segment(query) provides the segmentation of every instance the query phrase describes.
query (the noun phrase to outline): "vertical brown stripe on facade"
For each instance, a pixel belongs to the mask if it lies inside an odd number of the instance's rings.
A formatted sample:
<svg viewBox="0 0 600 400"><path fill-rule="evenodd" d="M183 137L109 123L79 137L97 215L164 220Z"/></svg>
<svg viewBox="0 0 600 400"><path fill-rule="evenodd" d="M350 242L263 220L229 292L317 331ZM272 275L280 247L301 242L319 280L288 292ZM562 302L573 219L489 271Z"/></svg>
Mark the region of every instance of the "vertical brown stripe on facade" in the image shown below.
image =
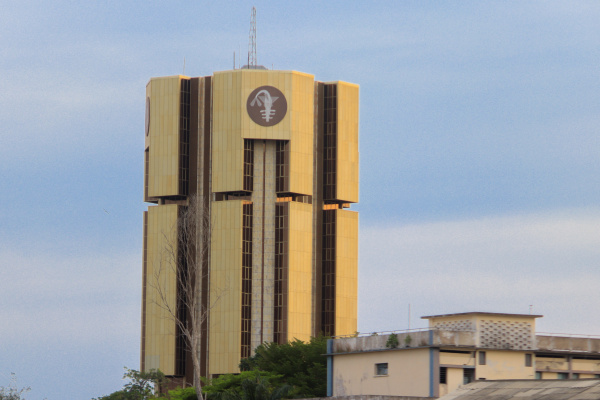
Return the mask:
<svg viewBox="0 0 600 400"><path fill-rule="evenodd" d="M211 137L211 77L205 77L201 79L199 90L199 103L198 107L200 132L199 139L202 150L202 162L200 166L201 171L198 173L202 179L202 191L199 193L202 197L203 212L210 213L210 195L211 191L210 184ZM201 298L202 310L210 310L209 287L209 260L211 235L210 234L212 230L210 226L200 242L206 247L202 255L202 282L201 286L202 294ZM206 377L208 373L208 321L209 314L202 322L201 331L201 354L200 369L200 375ZM210 225L210 216L208 219Z"/></svg>
<svg viewBox="0 0 600 400"><path fill-rule="evenodd" d="M290 203L287 202L283 210L283 222L284 226L283 233L283 262L282 287L283 291L282 296L282 328L283 344L292 339L288 336L289 306L289 225Z"/></svg>
<svg viewBox="0 0 600 400"><path fill-rule="evenodd" d="M147 148L144 153L144 202L149 202L148 192L149 180L149 148Z"/></svg>
<svg viewBox="0 0 600 400"><path fill-rule="evenodd" d="M146 210L143 214L143 267L142 276L142 294L141 339L141 349L140 370L145 372L145 360L146 338L146 297L147 289L146 291L147 283L147 249L148 221L148 213Z"/></svg>
<svg viewBox="0 0 600 400"><path fill-rule="evenodd" d="M262 222L261 245L262 246L261 253L261 304L260 308L261 312L260 338L260 342L263 343L264 341L264 296L265 284L264 280L265 272L265 259L264 255L265 247L265 206L266 188L265 184L266 180L266 142L267 141L263 140L263 165L262 174L263 172L262 180L263 184L262 197Z"/></svg>
<svg viewBox="0 0 600 400"><path fill-rule="evenodd" d="M313 177L313 267L313 337L323 332L321 325L322 319L322 224L323 202L323 128L324 124L323 111L324 105L323 98L324 84L321 82L315 82L314 87L314 133L313 164L314 168Z"/></svg>
<svg viewBox="0 0 600 400"><path fill-rule="evenodd" d="M324 141L323 154L324 158L323 171L324 175L323 196L325 201L333 201L337 199L337 84L324 84Z"/></svg>
<svg viewBox="0 0 600 400"><path fill-rule="evenodd" d="M241 339L241 357L244 358L250 357L251 353L252 312L252 230L253 208L252 204L243 204L242 226L242 282Z"/></svg>
<svg viewBox="0 0 600 400"><path fill-rule="evenodd" d="M275 216L275 254L274 287L274 342L281 344L288 342L288 304L289 282L289 212L290 202L276 203Z"/></svg>
<svg viewBox="0 0 600 400"><path fill-rule="evenodd" d="M276 144L276 193L284 193L289 192L289 141L277 141Z"/></svg>
<svg viewBox="0 0 600 400"><path fill-rule="evenodd" d="M189 130L189 194L195 194L198 190L198 183L199 159L201 156L197 150L199 147L199 141L201 136L200 127L200 102L201 102L199 90L200 90L200 78L192 78L190 82L190 107Z"/></svg>
<svg viewBox="0 0 600 400"><path fill-rule="evenodd" d="M331 336L335 335L335 306L336 292L335 288L336 274L336 267L335 263L336 249L335 244L336 240L336 210L323 210L323 236L322 259L322 332L327 336Z"/></svg>
<svg viewBox="0 0 600 400"><path fill-rule="evenodd" d="M179 169L179 184L178 195L188 195L189 191L189 159L190 113L190 79L181 79L180 100L179 131L180 148Z"/></svg>

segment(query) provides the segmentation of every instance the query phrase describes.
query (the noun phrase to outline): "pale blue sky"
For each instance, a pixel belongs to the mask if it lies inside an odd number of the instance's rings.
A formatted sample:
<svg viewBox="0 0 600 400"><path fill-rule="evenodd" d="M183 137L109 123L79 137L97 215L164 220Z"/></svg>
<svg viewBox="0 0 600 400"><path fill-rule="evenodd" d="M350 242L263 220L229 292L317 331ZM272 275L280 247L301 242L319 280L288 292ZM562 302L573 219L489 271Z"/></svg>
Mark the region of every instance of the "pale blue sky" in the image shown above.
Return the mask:
<svg viewBox="0 0 600 400"><path fill-rule="evenodd" d="M411 327L424 326L418 316L472 310L528 313L529 309L547 316L538 322L539 331L600 334L600 186L600 3L595 1L563 2L416 1L346 2L150 2L5 1L0 16L0 196L0 386L8 384L13 371L21 384L32 386L31 399L89 399L121 388L122 367L139 368L142 181L142 165L145 85L150 77L183 73L196 77L233 67L233 52L247 54L250 9L257 6L258 61L269 68L309 72L321 81L342 80L360 84L361 197L354 209L361 211L359 325L361 332L407 328L409 302L412 306Z"/></svg>

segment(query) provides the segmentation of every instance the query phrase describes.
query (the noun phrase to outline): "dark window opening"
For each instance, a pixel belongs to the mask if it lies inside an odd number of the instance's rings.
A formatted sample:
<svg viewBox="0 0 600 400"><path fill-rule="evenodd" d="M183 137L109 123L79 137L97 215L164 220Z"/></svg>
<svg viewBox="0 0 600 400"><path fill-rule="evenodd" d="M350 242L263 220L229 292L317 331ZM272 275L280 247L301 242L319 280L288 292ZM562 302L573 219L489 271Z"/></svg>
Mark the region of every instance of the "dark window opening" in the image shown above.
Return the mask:
<svg viewBox="0 0 600 400"><path fill-rule="evenodd" d="M388 375L388 363L378 363L376 364L375 365L375 375L380 376L384 375Z"/></svg>
<svg viewBox="0 0 600 400"><path fill-rule="evenodd" d="M447 384L447 367L440 367L439 378L439 383L442 384Z"/></svg>
<svg viewBox="0 0 600 400"><path fill-rule="evenodd" d="M528 367L532 367L533 363L533 359L532 354L525 354L525 366Z"/></svg>
<svg viewBox="0 0 600 400"><path fill-rule="evenodd" d="M475 370L473 369L463 369L463 384L467 384L473 382L475 379Z"/></svg>
<svg viewBox="0 0 600 400"><path fill-rule="evenodd" d="M484 351L479 351L479 365L486 365L486 352Z"/></svg>

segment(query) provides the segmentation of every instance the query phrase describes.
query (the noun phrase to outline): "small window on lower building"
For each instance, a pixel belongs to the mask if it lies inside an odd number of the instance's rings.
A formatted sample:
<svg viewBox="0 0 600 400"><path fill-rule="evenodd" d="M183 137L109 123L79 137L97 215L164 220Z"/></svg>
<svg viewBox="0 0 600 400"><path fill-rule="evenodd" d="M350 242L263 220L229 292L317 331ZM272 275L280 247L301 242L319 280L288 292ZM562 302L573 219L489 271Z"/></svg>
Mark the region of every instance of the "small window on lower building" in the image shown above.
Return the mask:
<svg viewBox="0 0 600 400"><path fill-rule="evenodd" d="M442 384L447 384L447 367L440 367L439 379L439 383Z"/></svg>
<svg viewBox="0 0 600 400"><path fill-rule="evenodd" d="M533 363L533 361L532 354L525 354L525 366L528 367L532 367Z"/></svg>
<svg viewBox="0 0 600 400"><path fill-rule="evenodd" d="M578 379L580 378L580 374L578 373L572 373L572 379Z"/></svg>
<svg viewBox="0 0 600 400"><path fill-rule="evenodd" d="M536 371L535 374L535 378L536 380L540 380L543 379L543 373L538 371Z"/></svg>
<svg viewBox="0 0 600 400"><path fill-rule="evenodd" d="M568 379L568 373L557 373L557 379Z"/></svg>
<svg viewBox="0 0 600 400"><path fill-rule="evenodd" d="M382 375L388 375L388 363L378 363L376 364L375 365L375 375L381 376Z"/></svg>
<svg viewBox="0 0 600 400"><path fill-rule="evenodd" d="M596 379L600 379L600 374L595 374L594 377Z"/></svg>
<svg viewBox="0 0 600 400"><path fill-rule="evenodd" d="M479 351L479 365L486 365L486 352L484 351Z"/></svg>
<svg viewBox="0 0 600 400"><path fill-rule="evenodd" d="M463 384L467 384L473 382L475 378L475 370L473 369L463 369Z"/></svg>

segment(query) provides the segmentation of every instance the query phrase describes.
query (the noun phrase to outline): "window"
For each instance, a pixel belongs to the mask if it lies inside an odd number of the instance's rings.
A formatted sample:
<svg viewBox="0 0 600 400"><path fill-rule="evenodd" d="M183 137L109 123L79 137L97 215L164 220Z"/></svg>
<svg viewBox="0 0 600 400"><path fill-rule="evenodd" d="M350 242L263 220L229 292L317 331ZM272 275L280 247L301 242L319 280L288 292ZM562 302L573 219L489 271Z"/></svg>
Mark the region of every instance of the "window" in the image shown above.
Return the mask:
<svg viewBox="0 0 600 400"><path fill-rule="evenodd" d="M532 354L525 354L525 366L528 367L532 367L533 364L532 360Z"/></svg>
<svg viewBox="0 0 600 400"><path fill-rule="evenodd" d="M486 365L486 352L484 351L480 351L479 354L479 365Z"/></svg>
<svg viewBox="0 0 600 400"><path fill-rule="evenodd" d="M580 378L580 374L578 373L572 373L572 379L578 379Z"/></svg>
<svg viewBox="0 0 600 400"><path fill-rule="evenodd" d="M595 374L594 377L596 379L600 379L600 374Z"/></svg>
<svg viewBox="0 0 600 400"><path fill-rule="evenodd" d="M388 363L378 363L376 364L375 365L375 375L380 376L384 375L388 375Z"/></svg>
<svg viewBox="0 0 600 400"><path fill-rule="evenodd" d="M568 373L557 373L557 379L563 379L561 380L568 379Z"/></svg>
<svg viewBox="0 0 600 400"><path fill-rule="evenodd" d="M475 378L475 370L473 369L463 369L463 384L467 384L473 382Z"/></svg>
<svg viewBox="0 0 600 400"><path fill-rule="evenodd" d="M439 383L442 384L447 384L447 367L440 367L439 379Z"/></svg>
<svg viewBox="0 0 600 400"><path fill-rule="evenodd" d="M535 375L535 379L537 380L541 380L543 377L543 373L538 371L536 371Z"/></svg>

